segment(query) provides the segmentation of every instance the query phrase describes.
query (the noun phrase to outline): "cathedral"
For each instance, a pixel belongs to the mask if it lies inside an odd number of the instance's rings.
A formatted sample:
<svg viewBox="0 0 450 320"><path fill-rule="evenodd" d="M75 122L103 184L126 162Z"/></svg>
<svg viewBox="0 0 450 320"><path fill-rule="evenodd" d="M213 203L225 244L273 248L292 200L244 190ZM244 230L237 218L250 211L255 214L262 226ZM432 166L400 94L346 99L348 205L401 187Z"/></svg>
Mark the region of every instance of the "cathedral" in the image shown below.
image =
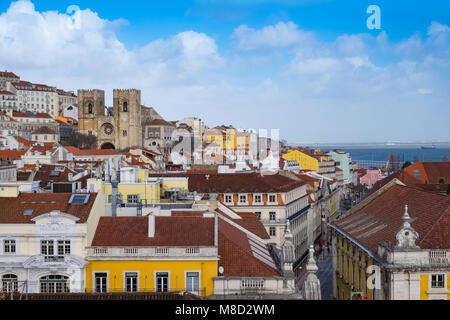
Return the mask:
<svg viewBox="0 0 450 320"><path fill-rule="evenodd" d="M144 139L144 124L156 119L162 119L160 115L152 108L141 105L141 91L136 89L124 90L115 89L113 92L113 108L112 112L105 107L105 94L103 90L78 90L78 131L87 135L95 135L97 138L97 148L102 149L110 149L125 150L125 149L142 147Z"/></svg>

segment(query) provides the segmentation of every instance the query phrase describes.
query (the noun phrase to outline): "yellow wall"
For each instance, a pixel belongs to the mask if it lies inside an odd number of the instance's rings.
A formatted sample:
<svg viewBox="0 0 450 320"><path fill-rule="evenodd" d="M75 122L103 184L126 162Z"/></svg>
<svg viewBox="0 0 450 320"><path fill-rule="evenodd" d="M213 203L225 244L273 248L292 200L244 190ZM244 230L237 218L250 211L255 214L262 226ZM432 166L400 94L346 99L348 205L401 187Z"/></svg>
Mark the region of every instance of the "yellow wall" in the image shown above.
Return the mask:
<svg viewBox="0 0 450 320"><path fill-rule="evenodd" d="M17 186L0 186L0 197L9 198L17 198L19 194L19 187Z"/></svg>
<svg viewBox="0 0 450 320"><path fill-rule="evenodd" d="M282 156L285 160L290 161L297 161L301 168L307 170L318 171L318 160L312 157L307 155L300 151L296 150L289 150Z"/></svg>
<svg viewBox="0 0 450 320"><path fill-rule="evenodd" d="M429 300L429 296L427 293L428 290L430 290L430 284L431 280L430 279L430 275L426 274L427 275L421 275L420 278L420 300ZM445 276L447 277L446 282L447 286L446 290L450 292L450 273ZM450 300L450 293L448 293L447 296L447 300ZM438 273L444 273L442 272L435 272Z"/></svg>
<svg viewBox="0 0 450 320"><path fill-rule="evenodd" d="M168 189L174 188L178 188L188 190L188 179L169 179L161 178L162 180L161 192L163 193L164 192Z"/></svg>
<svg viewBox="0 0 450 320"><path fill-rule="evenodd" d="M366 268L373 264L372 258L368 257L364 252L353 246L348 240L338 236L337 243L337 268L338 274L342 277L337 277L336 281L337 289L337 299L342 301L342 292L344 292L344 299L349 300L351 296L351 286L353 286L353 292L362 292L363 295L368 294L373 300L373 290L369 289L366 290ZM346 255L345 252L348 251L352 252L353 249L354 257ZM362 298L357 295L353 295L353 301ZM360 266L358 260L358 256L361 256L361 265L365 265L365 267ZM382 292L382 297L384 296L384 292ZM347 276L347 268L349 272ZM359 279L359 274L361 275L360 280Z"/></svg>
<svg viewBox="0 0 450 320"><path fill-rule="evenodd" d="M118 189L118 193L122 194L123 200L126 204L128 195L139 195L143 203L145 203L145 199L148 203L158 203L160 200L160 183L136 183L134 184L119 184ZM111 184L103 184L103 191L107 197L112 194L112 188Z"/></svg>
<svg viewBox="0 0 450 320"><path fill-rule="evenodd" d="M107 272L109 277L109 284L110 292L117 291L123 292L124 288L124 272L139 272L139 291L155 291L155 271L170 272L170 279L169 286L172 291L184 291L186 285L185 272L193 271L194 272L200 272L200 289L202 295L210 295L214 293L214 286L213 277L217 277L217 272L218 264L217 260L195 261L176 260L174 261L90 261L86 268L86 287L88 292L92 292L95 287L94 278L94 272Z"/></svg>

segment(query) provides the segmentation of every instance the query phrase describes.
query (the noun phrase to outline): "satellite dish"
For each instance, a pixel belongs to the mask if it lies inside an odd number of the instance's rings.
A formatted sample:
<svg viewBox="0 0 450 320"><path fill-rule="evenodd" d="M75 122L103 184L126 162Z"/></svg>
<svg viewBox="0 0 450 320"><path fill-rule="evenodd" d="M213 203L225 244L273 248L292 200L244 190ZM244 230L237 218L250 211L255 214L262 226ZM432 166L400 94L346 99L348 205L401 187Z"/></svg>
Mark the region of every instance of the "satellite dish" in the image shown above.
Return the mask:
<svg viewBox="0 0 450 320"><path fill-rule="evenodd" d="M224 269L221 265L218 270L220 274L223 274L224 273Z"/></svg>

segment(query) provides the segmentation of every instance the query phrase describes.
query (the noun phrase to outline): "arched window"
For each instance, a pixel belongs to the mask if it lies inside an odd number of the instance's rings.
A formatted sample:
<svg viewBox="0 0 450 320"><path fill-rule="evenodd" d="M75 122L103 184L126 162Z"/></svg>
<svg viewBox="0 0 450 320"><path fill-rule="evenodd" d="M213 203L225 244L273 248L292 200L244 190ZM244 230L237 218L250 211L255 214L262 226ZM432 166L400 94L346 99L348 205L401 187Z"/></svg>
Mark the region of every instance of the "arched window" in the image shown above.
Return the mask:
<svg viewBox="0 0 450 320"><path fill-rule="evenodd" d="M88 107L88 113L91 114L93 113L93 108L92 104L89 104Z"/></svg>
<svg viewBox="0 0 450 320"><path fill-rule="evenodd" d="M69 279L67 276L57 275L49 275L44 277L40 278L40 293L69 293L70 291L69 283Z"/></svg>
<svg viewBox="0 0 450 320"><path fill-rule="evenodd" d="M13 274L7 274L2 276L2 291L5 292L10 292L12 291L17 292L18 290L18 276Z"/></svg>
<svg viewBox="0 0 450 320"><path fill-rule="evenodd" d="M123 112L128 112L127 102L124 102L123 105Z"/></svg>

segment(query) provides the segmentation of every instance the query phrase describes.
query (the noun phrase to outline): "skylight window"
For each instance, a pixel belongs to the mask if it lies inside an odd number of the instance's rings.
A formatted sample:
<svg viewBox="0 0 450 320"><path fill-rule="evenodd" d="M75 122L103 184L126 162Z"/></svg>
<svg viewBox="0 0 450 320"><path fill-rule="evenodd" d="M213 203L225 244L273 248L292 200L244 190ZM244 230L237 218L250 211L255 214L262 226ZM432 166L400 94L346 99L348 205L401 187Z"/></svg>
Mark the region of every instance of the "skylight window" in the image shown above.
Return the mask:
<svg viewBox="0 0 450 320"><path fill-rule="evenodd" d="M419 170L414 170L414 174L416 178L422 178L421 174Z"/></svg>
<svg viewBox="0 0 450 320"><path fill-rule="evenodd" d="M23 214L25 215L23 216L31 216L33 214L34 210L32 209L25 209Z"/></svg>
<svg viewBox="0 0 450 320"><path fill-rule="evenodd" d="M50 176L51 177L59 177L60 175L60 171L51 171Z"/></svg>
<svg viewBox="0 0 450 320"><path fill-rule="evenodd" d="M70 199L69 202L69 204L85 204L88 202L90 195L88 194L73 194Z"/></svg>

